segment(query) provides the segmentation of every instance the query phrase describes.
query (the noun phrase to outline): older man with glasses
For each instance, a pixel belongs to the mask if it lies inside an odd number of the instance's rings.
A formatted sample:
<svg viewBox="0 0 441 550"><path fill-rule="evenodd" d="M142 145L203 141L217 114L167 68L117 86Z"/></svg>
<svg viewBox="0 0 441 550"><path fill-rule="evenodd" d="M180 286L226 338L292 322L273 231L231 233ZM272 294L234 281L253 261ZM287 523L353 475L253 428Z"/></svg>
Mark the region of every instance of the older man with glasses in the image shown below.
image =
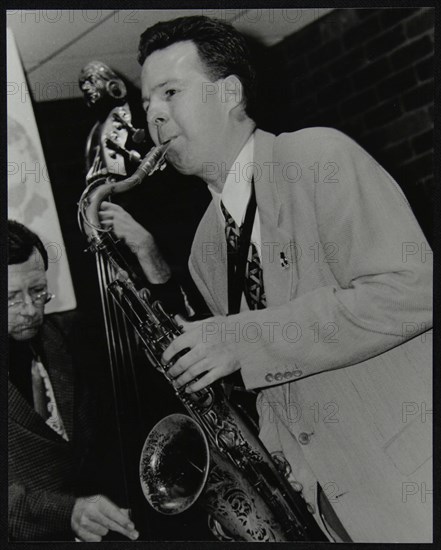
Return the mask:
<svg viewBox="0 0 441 550"><path fill-rule="evenodd" d="M48 289L46 273L48 262L47 252L38 236L18 222L8 221L8 320L9 354L8 412L9 540L14 541L62 540L99 541L111 530L136 540L138 534L126 510L119 507L102 494L92 494L91 477L86 475L94 436L92 415L85 391L80 387L68 338L61 326L52 316L44 317L45 304L54 297Z"/></svg>

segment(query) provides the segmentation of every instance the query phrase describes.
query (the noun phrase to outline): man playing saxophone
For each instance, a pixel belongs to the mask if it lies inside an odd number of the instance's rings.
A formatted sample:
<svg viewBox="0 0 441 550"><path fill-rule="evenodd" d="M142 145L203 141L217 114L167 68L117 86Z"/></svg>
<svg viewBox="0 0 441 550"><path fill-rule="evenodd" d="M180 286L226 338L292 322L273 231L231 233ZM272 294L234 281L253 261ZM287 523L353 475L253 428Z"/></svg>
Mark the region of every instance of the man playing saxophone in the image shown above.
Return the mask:
<svg viewBox="0 0 441 550"><path fill-rule="evenodd" d="M173 341L163 355L165 365L187 348L168 371L176 386L190 394L231 375L239 376L247 390L259 390L257 403L260 420L260 437L266 447L286 464L292 484L300 490L317 520L331 539L364 542L431 542L432 499L412 498L406 488L424 484L431 489L431 419L411 412L409 404L422 403L431 411L431 256L403 255L403 243L423 243L430 249L400 189L390 175L349 137L331 128L308 128L276 137L257 128L251 112L255 79L244 38L224 22L200 16L159 23L142 34L138 53L142 71L143 103L151 136L156 145L171 139L166 158L180 173L203 178L213 198L196 233L189 263L191 274L214 316L208 320L184 325L185 332ZM317 182L310 166L333 161L339 173L330 183Z"/></svg>

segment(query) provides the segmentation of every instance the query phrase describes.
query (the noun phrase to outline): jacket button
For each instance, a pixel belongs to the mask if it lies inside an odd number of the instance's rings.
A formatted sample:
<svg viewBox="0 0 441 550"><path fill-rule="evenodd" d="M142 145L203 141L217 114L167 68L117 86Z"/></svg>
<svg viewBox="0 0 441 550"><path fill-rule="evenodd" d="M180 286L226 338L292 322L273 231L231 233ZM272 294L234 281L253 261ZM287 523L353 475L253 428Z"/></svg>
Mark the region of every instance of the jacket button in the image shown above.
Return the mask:
<svg viewBox="0 0 441 550"><path fill-rule="evenodd" d="M294 377L298 377L302 376L303 372L300 370L294 370L292 374L293 374Z"/></svg>
<svg viewBox="0 0 441 550"><path fill-rule="evenodd" d="M291 371L286 371L284 374L284 378L287 379L291 378L293 374L292 373Z"/></svg>
<svg viewBox="0 0 441 550"><path fill-rule="evenodd" d="M274 378L272 374L268 374L265 376L265 380L268 382L272 382Z"/></svg>
<svg viewBox="0 0 441 550"><path fill-rule="evenodd" d="M306 433L307 432L303 432L299 434L298 439L300 443L300 444L305 445L309 443L310 441L310 434Z"/></svg>
<svg viewBox="0 0 441 550"><path fill-rule="evenodd" d="M275 374L274 379L277 381L281 381L283 378L283 373L278 372L278 373Z"/></svg>
<svg viewBox="0 0 441 550"><path fill-rule="evenodd" d="M301 492L303 488L303 486L300 482L296 481L292 481L294 482L291 482L291 485L295 492Z"/></svg>

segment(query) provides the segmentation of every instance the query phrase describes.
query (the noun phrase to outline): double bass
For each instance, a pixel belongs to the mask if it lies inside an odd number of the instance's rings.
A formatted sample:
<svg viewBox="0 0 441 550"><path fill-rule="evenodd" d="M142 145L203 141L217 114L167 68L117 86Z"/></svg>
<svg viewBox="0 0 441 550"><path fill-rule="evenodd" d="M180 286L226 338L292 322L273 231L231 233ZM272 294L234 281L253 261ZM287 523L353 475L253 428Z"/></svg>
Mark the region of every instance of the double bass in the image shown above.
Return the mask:
<svg viewBox="0 0 441 550"><path fill-rule="evenodd" d="M131 509L133 518L140 533L140 539L170 538L169 522L151 510L142 493L138 473L139 459L145 436L156 422L166 414L181 409L173 394L158 373L147 370L145 354L139 344L139 338L106 290L119 274L103 251L94 250L95 256L109 368L107 372L113 395L109 405L115 412L109 418L107 445L110 464L108 468L115 467L115 476L109 482L114 485L122 507ZM86 189L97 188L109 182L117 183L132 174L151 145L145 131L133 126L133 103L123 81L104 62L92 61L83 68L79 77L79 84L87 104L98 120L90 132L86 146ZM173 523L173 532L177 538L212 538L202 512L188 512L182 520ZM119 261L139 284L149 285L135 256L125 243L118 240L109 230L104 236L107 243L119 257ZM135 200L130 198L121 204L128 209ZM151 182L153 193L161 182L156 180ZM150 205L151 212L155 205Z"/></svg>

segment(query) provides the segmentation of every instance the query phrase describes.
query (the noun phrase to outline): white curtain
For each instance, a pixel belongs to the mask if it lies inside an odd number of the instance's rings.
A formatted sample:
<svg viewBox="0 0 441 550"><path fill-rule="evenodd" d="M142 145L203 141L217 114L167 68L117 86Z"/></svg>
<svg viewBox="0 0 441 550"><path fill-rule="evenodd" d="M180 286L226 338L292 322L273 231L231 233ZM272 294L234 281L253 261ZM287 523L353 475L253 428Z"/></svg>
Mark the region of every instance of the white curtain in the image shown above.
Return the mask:
<svg viewBox="0 0 441 550"><path fill-rule="evenodd" d="M49 268L48 272L49 290L57 296L46 308L47 313L66 311L76 308L76 301L65 248L62 236L50 181L33 110L30 96L18 50L11 30L7 28L7 107L8 167L8 218L18 220L38 234L46 248L49 258Z"/></svg>

